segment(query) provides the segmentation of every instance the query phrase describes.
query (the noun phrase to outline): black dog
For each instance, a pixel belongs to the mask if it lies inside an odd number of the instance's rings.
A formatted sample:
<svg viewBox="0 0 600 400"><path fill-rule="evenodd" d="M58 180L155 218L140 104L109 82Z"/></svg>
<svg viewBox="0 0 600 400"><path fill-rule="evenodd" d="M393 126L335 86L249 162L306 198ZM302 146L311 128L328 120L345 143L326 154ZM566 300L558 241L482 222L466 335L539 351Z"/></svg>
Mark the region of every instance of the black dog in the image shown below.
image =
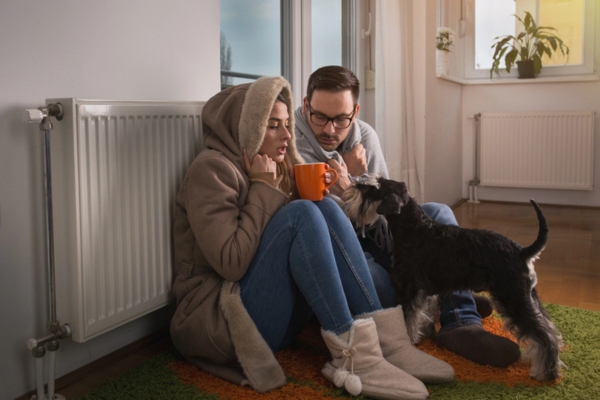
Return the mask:
<svg viewBox="0 0 600 400"><path fill-rule="evenodd" d="M551 381L561 376L560 367L565 365L558 358L563 339L539 301L535 287L537 280L533 265L546 244L548 233L546 221L538 205L532 200L539 222L538 236L532 245L524 248L514 241L491 231L468 229L437 223L427 216L419 205L409 194L405 183L379 178L371 178L363 183L357 183L343 195L348 216L360 226L372 225L382 214L387 219L393 242L393 265L390 273L397 288L398 299L404 310L408 332L414 342L419 342L425 304L429 296L443 295L462 290L488 291L492 297L494 307L504 320L505 326L526 349L525 355L532 361L531 376L538 381Z"/></svg>

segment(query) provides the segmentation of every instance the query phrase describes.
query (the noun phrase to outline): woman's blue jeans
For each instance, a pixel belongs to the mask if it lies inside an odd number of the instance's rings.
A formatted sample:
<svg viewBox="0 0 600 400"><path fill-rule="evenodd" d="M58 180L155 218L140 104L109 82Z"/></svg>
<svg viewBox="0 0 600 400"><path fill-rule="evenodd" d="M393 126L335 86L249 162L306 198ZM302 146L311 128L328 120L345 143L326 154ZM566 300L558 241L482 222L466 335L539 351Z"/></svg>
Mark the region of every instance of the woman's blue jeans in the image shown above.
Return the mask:
<svg viewBox="0 0 600 400"><path fill-rule="evenodd" d="M384 308L397 306L396 291L388 271L391 265L391 257L389 253L378 246L370 239L361 239L361 244L365 252L368 263L379 298ZM472 324L481 324L481 317L477 311L476 304L470 291L455 292L442 298L440 316L441 330L449 330L460 326ZM426 214L438 223L449 225L458 225L453 212L447 205L436 203L426 203L421 206Z"/></svg>
<svg viewBox="0 0 600 400"><path fill-rule="evenodd" d="M351 224L339 206L330 199L326 198L318 202L302 200L292 201L280 209L272 218L261 237L258 249L246 273L239 282L243 304L265 340L274 352L289 346L306 325L314 313L324 329L339 334L349 331L353 321L352 315L368 313L382 308L364 254Z"/></svg>

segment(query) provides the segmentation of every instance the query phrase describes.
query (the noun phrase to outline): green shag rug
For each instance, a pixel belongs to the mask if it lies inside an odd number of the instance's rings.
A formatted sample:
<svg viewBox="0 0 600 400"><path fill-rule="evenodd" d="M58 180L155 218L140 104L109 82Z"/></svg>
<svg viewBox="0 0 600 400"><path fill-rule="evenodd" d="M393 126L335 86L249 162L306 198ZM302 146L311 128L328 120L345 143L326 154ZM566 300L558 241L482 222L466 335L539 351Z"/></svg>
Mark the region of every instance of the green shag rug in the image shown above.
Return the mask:
<svg viewBox="0 0 600 400"><path fill-rule="evenodd" d="M320 340L318 327L311 332L303 333L294 347L276 354L288 378L288 383L282 388L261 395L249 388L242 388L210 375L185 362L175 350L169 350L97 388L80 398L81 400L174 399L196 399L200 400L215 399L331 399L352 397L343 391L334 387L321 376L320 369L328 357L326 349ZM554 322L563 335L565 346L560 357L569 368L563 370L563 378L552 384L540 384L526 377L529 366L524 364L508 370L480 366L462 359L455 364L452 357L445 359L455 367L456 378L452 383L440 385L428 385L430 399L459 400L487 400L500 399L513 400L600 399L600 313L550 304L545 304ZM513 381L514 374L520 374L525 376ZM434 350L435 355L443 359L445 355Z"/></svg>

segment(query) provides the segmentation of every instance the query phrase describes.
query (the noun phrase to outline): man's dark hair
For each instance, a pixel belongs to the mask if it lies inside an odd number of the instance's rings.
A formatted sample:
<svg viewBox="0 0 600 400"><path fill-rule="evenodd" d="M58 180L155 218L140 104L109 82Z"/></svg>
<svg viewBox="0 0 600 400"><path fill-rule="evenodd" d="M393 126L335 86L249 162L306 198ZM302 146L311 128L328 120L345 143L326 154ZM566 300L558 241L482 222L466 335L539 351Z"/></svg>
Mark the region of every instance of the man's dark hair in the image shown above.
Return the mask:
<svg viewBox="0 0 600 400"><path fill-rule="evenodd" d="M358 103L360 88L360 84L358 79L353 72L344 67L332 65L319 68L312 73L309 78L307 88L307 97L309 102L311 101L314 90L322 90L332 92L334 93L345 90L351 90L354 102L354 105Z"/></svg>

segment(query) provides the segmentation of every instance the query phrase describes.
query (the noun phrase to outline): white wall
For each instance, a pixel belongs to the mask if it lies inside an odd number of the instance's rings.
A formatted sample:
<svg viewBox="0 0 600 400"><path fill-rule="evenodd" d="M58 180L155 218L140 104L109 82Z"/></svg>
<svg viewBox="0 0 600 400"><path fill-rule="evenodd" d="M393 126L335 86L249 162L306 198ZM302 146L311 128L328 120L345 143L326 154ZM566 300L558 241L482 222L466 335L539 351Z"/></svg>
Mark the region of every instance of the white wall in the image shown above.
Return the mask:
<svg viewBox="0 0 600 400"><path fill-rule="evenodd" d="M175 3L158 0L53 0L2 1L0 5L0 192L0 352L1 398L14 398L34 389L34 360L26 346L27 339L45 336L48 317L46 274L45 214L43 168L43 134L37 125L27 125L21 121L23 109L42 106L46 98L57 97L144 100L206 100L219 90L219 0L182 0ZM63 340L57 357L57 375L61 376L168 325L170 310L164 309L83 344Z"/></svg>
<svg viewBox="0 0 600 400"><path fill-rule="evenodd" d="M436 51L435 47L437 23L436 17L437 9L437 0L426 0L426 12L423 23L414 22L416 26L422 26L424 30L415 36L427 38L419 47L426 61L421 69L425 74L424 86L416 92L424 92L425 102L424 114L425 124L424 136L425 144L425 194L424 201L431 202L438 202L450 205L454 204L462 198L460 183L462 171L462 154L461 111L463 91L460 85L442 79L438 79L436 75ZM451 21L459 21L452 9L447 11L449 15L448 26L457 32ZM453 46L450 56L456 59L462 56L461 46ZM454 63L451 68L456 68Z"/></svg>

